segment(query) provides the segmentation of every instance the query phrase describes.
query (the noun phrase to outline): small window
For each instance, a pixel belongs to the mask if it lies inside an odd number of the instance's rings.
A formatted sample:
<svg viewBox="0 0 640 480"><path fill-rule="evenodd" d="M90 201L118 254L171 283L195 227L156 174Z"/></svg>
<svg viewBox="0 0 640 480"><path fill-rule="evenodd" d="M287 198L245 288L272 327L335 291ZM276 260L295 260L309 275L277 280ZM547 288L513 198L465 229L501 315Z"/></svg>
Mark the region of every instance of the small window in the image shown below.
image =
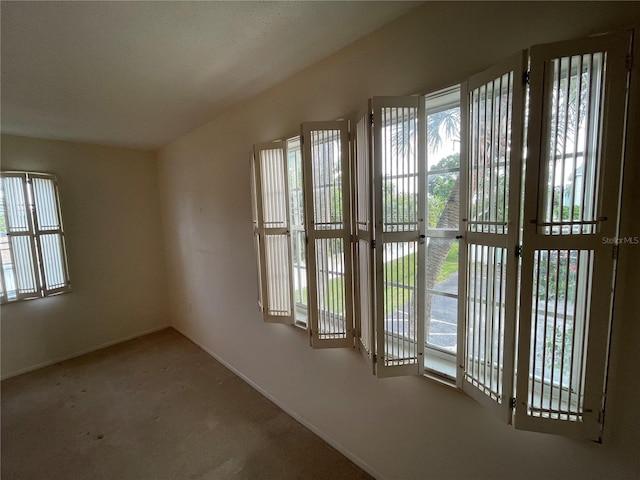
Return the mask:
<svg viewBox="0 0 640 480"><path fill-rule="evenodd" d="M2 269L0 273L0 296L2 303L42 297L66 292L70 290L70 284L66 256L64 235L57 183L55 175L20 172L3 172L1 176L0 191L0 248L2 263Z"/></svg>

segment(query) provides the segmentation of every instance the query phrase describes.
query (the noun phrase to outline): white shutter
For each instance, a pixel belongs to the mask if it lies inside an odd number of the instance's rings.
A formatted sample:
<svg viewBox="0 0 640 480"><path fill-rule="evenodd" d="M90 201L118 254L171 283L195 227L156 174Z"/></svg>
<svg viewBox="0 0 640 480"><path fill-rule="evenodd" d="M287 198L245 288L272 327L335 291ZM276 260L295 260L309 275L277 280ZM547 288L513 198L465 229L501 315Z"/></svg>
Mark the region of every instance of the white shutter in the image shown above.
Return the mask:
<svg viewBox="0 0 640 480"><path fill-rule="evenodd" d="M461 229L464 233L464 241L460 248L459 315L460 320L458 358L459 369L458 382L464 391L494 412L507 422L511 421L512 411L510 403L513 390L518 261L516 250L519 236L519 217L524 89L523 83L527 56L523 53L470 78L462 88L463 140L466 163L462 171L461 201L462 205Z"/></svg>
<svg viewBox="0 0 640 480"><path fill-rule="evenodd" d="M259 254L259 283L261 303L264 320L268 322L292 324L294 320L290 232L289 222L287 166L285 146L285 141L254 145L255 190L257 221L257 235L254 234Z"/></svg>
<svg viewBox="0 0 640 480"><path fill-rule="evenodd" d="M327 122L309 122L301 124L305 199L305 215L307 238L308 306L310 322L311 344L314 348L339 347L354 347L351 233L349 139L348 121L331 121Z"/></svg>
<svg viewBox="0 0 640 480"><path fill-rule="evenodd" d="M253 153L250 164L251 186L252 218L252 223L254 247L254 251L256 262L257 274L257 290L259 311L264 312L263 304L262 289L262 269L263 260L261 256L260 241L260 232L258 216L258 202L256 168L256 160L255 153Z"/></svg>
<svg viewBox="0 0 640 480"><path fill-rule="evenodd" d="M64 236L58 190L56 179L50 175L28 174L34 208L34 222L41 276L43 280L42 284L43 294L49 295L66 291L70 286L68 271Z"/></svg>
<svg viewBox="0 0 640 480"><path fill-rule="evenodd" d="M419 154L419 138L424 138L425 127L420 120L420 97L374 97L371 101L373 116L373 145L374 247L375 281L376 374L380 377L402 375L420 374L423 370L424 336L423 293L422 282L424 275L424 181L426 167Z"/></svg>
<svg viewBox="0 0 640 480"><path fill-rule="evenodd" d="M28 192L27 175L23 173L2 173L3 203L7 230L6 237L2 239L2 256L3 274L5 282L6 298L10 300L33 298L40 296L40 279L37 273L37 263L31 207Z"/></svg>
<svg viewBox="0 0 640 480"><path fill-rule="evenodd" d="M355 205L355 232L357 241L355 245L356 257L354 264L358 264L355 270L357 291L356 326L358 347L362 354L371 360L375 351L374 323L375 307L373 293L374 272L373 253L373 219L372 182L372 159L370 155L371 130L370 114L367 112L358 118L356 123L354 149Z"/></svg>
<svg viewBox="0 0 640 480"><path fill-rule="evenodd" d="M522 263L518 368L515 424L516 428L579 436L599 440L601 436L612 299L615 245L618 226L621 164L623 153L627 80L626 59L629 47L629 35L625 33L535 47L531 49L531 71L530 116Z"/></svg>

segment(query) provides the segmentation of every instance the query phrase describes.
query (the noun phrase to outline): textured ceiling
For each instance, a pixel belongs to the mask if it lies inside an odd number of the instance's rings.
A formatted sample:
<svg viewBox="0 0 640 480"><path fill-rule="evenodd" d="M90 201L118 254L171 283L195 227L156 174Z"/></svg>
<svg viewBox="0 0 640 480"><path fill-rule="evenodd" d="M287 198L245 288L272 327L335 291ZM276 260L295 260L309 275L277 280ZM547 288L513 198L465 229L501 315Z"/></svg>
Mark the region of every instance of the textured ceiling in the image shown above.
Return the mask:
<svg viewBox="0 0 640 480"><path fill-rule="evenodd" d="M414 8L417 2L138 2L1 2L1 132L30 136L155 149L198 127L232 104L266 89Z"/></svg>

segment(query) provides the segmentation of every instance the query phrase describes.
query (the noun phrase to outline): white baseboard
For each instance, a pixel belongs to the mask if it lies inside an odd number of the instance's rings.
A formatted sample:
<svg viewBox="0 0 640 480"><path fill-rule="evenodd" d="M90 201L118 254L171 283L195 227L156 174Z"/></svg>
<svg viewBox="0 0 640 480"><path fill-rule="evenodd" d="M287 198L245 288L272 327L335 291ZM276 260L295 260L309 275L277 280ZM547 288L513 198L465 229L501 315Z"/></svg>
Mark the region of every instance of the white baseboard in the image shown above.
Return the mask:
<svg viewBox="0 0 640 480"><path fill-rule="evenodd" d="M120 343L171 327L172 326L168 324L160 327L157 327L114 340L67 355L33 365L11 372L1 375L0 380L4 380L12 377L33 371L45 367L64 361L68 360Z"/></svg>
<svg viewBox="0 0 640 480"><path fill-rule="evenodd" d="M290 410L287 406L283 404L269 393L212 351L195 339L185 333L175 326L171 326L182 335L187 338L219 362L239 377L262 395L275 404L281 409L298 422L310 430L370 475L377 479L383 480L383 476L372 467L343 446L334 440L298 414L297 412Z"/></svg>

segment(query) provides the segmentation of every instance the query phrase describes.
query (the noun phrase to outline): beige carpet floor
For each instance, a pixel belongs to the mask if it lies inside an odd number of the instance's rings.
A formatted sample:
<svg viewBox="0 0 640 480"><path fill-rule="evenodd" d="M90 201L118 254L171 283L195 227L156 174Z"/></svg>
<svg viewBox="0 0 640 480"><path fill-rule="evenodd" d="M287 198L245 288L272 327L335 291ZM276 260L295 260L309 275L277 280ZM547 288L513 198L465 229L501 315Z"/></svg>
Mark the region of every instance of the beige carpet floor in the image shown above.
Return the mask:
<svg viewBox="0 0 640 480"><path fill-rule="evenodd" d="M367 479L371 477L313 433L293 419L218 362L171 328L4 381L1 386L1 480L54 479L58 480L201 479Z"/></svg>

